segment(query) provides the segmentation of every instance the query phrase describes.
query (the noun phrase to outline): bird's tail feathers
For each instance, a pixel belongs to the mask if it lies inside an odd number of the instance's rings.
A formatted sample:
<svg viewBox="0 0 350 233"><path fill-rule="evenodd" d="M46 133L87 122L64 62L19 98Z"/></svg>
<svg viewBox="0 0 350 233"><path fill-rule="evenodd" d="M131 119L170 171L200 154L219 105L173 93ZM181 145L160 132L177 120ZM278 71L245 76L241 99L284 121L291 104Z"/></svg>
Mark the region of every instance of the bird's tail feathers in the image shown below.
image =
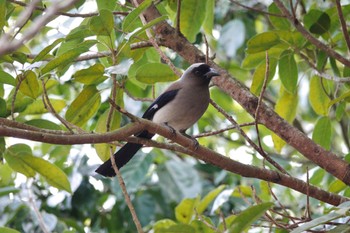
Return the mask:
<svg viewBox="0 0 350 233"><path fill-rule="evenodd" d="M132 143L127 143L118 151L114 154L114 158L116 163L116 165L119 169L131 160L131 159L143 145L142 144ZM109 177L114 177L116 174L112 166L111 160L109 159L101 165L96 169L96 172L104 176Z"/></svg>

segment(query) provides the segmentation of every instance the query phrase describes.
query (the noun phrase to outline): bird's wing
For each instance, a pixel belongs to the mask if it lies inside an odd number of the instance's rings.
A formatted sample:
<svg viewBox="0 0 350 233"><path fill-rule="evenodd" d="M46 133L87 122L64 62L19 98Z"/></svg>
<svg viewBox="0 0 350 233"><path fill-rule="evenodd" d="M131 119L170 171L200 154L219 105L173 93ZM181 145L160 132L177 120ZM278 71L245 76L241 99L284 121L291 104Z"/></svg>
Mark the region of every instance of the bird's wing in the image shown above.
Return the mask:
<svg viewBox="0 0 350 233"><path fill-rule="evenodd" d="M149 107L145 112L142 117L143 118L145 119L152 120L153 117L156 112L168 103L174 99L180 89L172 89L174 90L169 90L160 95Z"/></svg>

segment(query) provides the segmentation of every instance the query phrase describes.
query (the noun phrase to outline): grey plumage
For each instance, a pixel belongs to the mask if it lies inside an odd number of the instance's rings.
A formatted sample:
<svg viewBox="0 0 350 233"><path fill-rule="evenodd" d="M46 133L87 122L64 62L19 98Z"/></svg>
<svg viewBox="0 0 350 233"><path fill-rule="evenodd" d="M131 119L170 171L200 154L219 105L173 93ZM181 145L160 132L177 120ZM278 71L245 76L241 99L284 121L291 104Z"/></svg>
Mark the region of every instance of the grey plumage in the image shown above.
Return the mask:
<svg viewBox="0 0 350 233"><path fill-rule="evenodd" d="M204 113L208 107L210 95L209 92L209 82L213 76L219 76L218 72L211 68L207 64L201 63L195 63L187 69L179 80L171 84L150 106L145 112L142 117L146 119L151 120L156 123L165 124L177 131L183 133L194 124L195 124ZM114 155L117 167L120 168L130 160L142 146L141 144L131 143L127 143L118 151ZM109 159L99 167L96 171L98 173L105 176L116 176ZM136 135L138 137L151 139L154 135L146 131L144 131Z"/></svg>

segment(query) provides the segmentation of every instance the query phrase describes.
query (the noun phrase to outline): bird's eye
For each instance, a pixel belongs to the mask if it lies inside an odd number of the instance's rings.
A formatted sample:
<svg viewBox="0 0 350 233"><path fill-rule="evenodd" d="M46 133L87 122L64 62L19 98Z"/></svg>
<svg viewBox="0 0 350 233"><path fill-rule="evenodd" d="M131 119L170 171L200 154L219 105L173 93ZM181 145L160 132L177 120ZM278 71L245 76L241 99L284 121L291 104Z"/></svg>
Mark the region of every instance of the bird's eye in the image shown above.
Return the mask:
<svg viewBox="0 0 350 233"><path fill-rule="evenodd" d="M194 74L199 76L200 75L200 71L196 70L194 73L196 73Z"/></svg>

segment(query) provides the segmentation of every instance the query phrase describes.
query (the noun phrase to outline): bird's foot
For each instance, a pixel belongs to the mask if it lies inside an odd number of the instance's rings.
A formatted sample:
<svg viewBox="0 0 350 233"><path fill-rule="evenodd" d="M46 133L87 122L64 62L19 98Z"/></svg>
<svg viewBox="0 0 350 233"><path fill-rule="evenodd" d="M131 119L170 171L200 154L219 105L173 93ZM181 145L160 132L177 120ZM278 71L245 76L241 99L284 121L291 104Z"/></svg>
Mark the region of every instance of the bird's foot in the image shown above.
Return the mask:
<svg viewBox="0 0 350 233"><path fill-rule="evenodd" d="M196 138L192 137L192 136L187 134L184 132L180 132L181 134L188 138L192 140L193 144L192 142L192 148L193 150L197 150L199 147L199 143Z"/></svg>
<svg viewBox="0 0 350 233"><path fill-rule="evenodd" d="M164 124L170 131L173 135L175 138L176 134L176 130L166 122L164 122Z"/></svg>

